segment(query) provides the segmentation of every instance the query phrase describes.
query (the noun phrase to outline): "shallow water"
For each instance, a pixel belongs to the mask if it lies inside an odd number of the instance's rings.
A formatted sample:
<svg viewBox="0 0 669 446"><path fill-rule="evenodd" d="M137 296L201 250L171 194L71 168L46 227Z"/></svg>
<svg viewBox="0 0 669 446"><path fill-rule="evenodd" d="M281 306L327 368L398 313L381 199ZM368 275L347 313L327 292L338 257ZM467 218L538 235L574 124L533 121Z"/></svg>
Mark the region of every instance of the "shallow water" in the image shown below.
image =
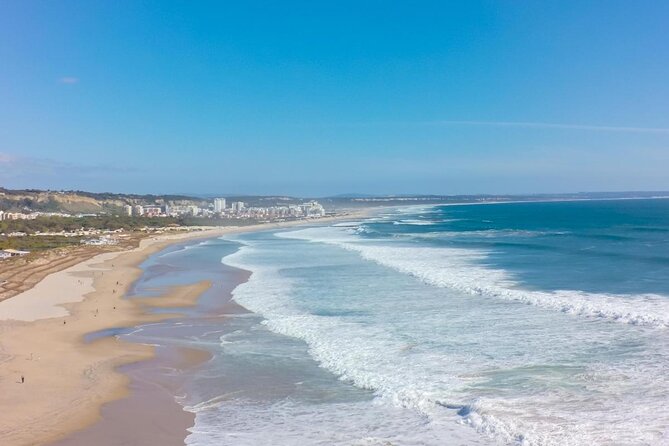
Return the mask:
<svg viewBox="0 0 669 446"><path fill-rule="evenodd" d="M143 327L128 337L141 342L195 347L207 350L213 358L187 377L179 401L197 416L188 445L322 444L361 445L522 444L527 445L668 444L669 433L669 201L661 200L543 203L400 208L358 223L237 235L231 240L214 240L170 249L153 257L143 266L147 272L136 286L137 294L174 284L213 280L199 307L180 320ZM253 272L249 281L232 290L236 302L252 312L223 302L240 273L239 268Z"/></svg>

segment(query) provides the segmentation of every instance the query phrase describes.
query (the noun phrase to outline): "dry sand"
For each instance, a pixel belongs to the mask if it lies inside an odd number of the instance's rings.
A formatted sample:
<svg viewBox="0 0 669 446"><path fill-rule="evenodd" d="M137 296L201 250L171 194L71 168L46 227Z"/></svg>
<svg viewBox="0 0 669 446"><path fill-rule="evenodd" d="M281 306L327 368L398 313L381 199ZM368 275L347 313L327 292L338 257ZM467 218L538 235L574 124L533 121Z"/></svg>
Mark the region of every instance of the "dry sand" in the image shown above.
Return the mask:
<svg viewBox="0 0 669 446"><path fill-rule="evenodd" d="M54 274L27 293L26 302L21 302L22 294L0 303L3 307L0 313L3 319L13 318L0 324L0 409L3 413L0 419L0 444L23 445L41 444L60 438L69 432L94 421L99 417L99 407L102 403L125 396L128 377L113 371L117 366L150 358L153 350L150 346L125 343L109 337L86 344L83 340L84 334L107 328L132 325L165 319L169 314L149 314L144 310L150 302L122 299L125 288L142 272L136 265L150 250L146 248L112 256L105 254L94 258L77 267L74 272L68 269ZM194 304L198 296L210 286L207 282L173 288L164 298L170 303L183 305ZM44 305L39 305L40 293L44 299Z"/></svg>
<svg viewBox="0 0 669 446"><path fill-rule="evenodd" d="M176 316L179 307L195 304L200 294L211 285L206 282L173 288L158 299L123 299L126 290L143 272L138 266L147 257L171 244L195 238L208 238L236 232L243 232L309 223L293 222L281 224L267 224L236 228L220 228L188 233L155 236L142 240L137 248L120 252L104 253L49 275L32 288L0 303L0 439L0 443L15 446L51 443L100 420L100 408L104 403L128 396L130 377L115 370L120 366L153 358L153 347L123 342L113 337L105 337L90 343L84 343L84 335L104 329L132 326ZM174 307L175 314L152 314L146 311L151 306ZM174 427L192 423L192 414L174 412L171 416L183 418ZM185 431L179 437L169 436L177 444L182 443ZM156 436L162 427L154 426ZM342 218L356 218L352 214Z"/></svg>

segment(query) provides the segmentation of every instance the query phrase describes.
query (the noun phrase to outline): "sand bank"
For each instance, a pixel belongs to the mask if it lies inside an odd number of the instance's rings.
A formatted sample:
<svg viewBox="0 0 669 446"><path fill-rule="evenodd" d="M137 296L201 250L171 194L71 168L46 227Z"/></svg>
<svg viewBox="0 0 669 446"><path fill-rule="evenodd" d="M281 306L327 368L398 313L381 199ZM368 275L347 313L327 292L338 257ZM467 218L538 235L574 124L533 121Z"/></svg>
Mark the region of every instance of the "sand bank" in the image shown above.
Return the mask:
<svg viewBox="0 0 669 446"><path fill-rule="evenodd" d="M158 236L143 240L137 248L128 251L101 254L74 266L48 276L33 288L0 303L0 444L23 445L46 444L99 419L99 408L104 403L127 395L128 377L114 371L118 366L152 358L153 347L121 342L110 336L88 344L84 342L84 334L114 327L131 326L166 319L170 314L149 314L145 308L156 304L177 307L195 303L197 298L210 284L202 283L172 289L161 298L147 300L122 298L130 284L136 280L142 272L138 265L151 254L173 243L195 238L212 237L238 230L231 227L185 234Z"/></svg>
<svg viewBox="0 0 669 446"><path fill-rule="evenodd" d="M127 327L161 320L178 314L178 307L194 304L209 284L201 283L174 288L158 299L122 299L128 288L142 273L138 265L150 255L172 244L196 238L209 238L237 232L272 229L314 222L291 222L232 228L217 228L194 232L153 236L141 241L137 248L120 252L104 253L49 275L32 288L0 303L0 444L23 445L49 444L89 425L100 419L100 409L103 404L129 395L130 377L115 370L120 366L150 359L154 356L153 347L122 342L113 337L105 337L89 343L84 342L85 334L115 327ZM145 309L152 306L175 307L175 314L152 314ZM192 414L173 414L186 420L192 423ZM334 219L322 219L317 222L323 222ZM355 218L351 215L342 218Z"/></svg>

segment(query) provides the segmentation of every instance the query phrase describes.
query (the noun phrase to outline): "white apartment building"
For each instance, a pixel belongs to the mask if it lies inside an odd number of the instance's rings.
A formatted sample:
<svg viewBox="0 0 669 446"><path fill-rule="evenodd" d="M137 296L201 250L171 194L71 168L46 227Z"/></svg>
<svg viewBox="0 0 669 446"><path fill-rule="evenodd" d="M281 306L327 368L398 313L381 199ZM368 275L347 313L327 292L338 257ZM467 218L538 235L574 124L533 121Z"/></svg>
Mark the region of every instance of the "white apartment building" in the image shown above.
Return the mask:
<svg viewBox="0 0 669 446"><path fill-rule="evenodd" d="M226 206L226 199L224 198L217 198L215 199L214 200L214 212L217 213L221 213L225 210Z"/></svg>
<svg viewBox="0 0 669 446"><path fill-rule="evenodd" d="M238 202L234 202L231 204L231 208L233 212L239 212L245 209L245 203L240 201Z"/></svg>
<svg viewBox="0 0 669 446"><path fill-rule="evenodd" d="M321 204L315 201L310 201L310 202L302 204L300 206L303 216L308 217L321 217L325 215L325 210Z"/></svg>

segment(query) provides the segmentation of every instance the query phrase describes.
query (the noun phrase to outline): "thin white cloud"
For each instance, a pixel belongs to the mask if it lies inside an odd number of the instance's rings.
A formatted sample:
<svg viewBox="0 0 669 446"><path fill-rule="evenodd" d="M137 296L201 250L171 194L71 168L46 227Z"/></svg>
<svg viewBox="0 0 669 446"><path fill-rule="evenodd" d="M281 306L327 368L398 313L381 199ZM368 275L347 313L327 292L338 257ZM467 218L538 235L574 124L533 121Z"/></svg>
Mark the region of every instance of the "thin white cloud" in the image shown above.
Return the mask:
<svg viewBox="0 0 669 446"><path fill-rule="evenodd" d="M62 77L59 79L59 83L66 84L70 85L79 83L79 78L70 76L64 76L66 77Z"/></svg>
<svg viewBox="0 0 669 446"><path fill-rule="evenodd" d="M572 130L602 132L618 132L637 133L660 134L669 134L669 127L648 127L626 126L613 126L597 125L543 122L517 121L491 121L469 120L436 120L434 121L380 121L358 122L343 122L326 124L327 127L344 127L348 128L369 127L386 127L390 126L413 127L427 126L436 127L464 127L468 126L475 127L521 128L534 129L541 129Z"/></svg>
<svg viewBox="0 0 669 446"><path fill-rule="evenodd" d="M509 121L486 121L464 120L444 120L442 121L433 121L423 122L420 124L427 125L460 126L477 126L500 127L534 128L555 129L580 130L591 131L618 132L645 133L664 133L669 134L669 128L647 127L619 126L607 126L557 123L537 122Z"/></svg>
<svg viewBox="0 0 669 446"><path fill-rule="evenodd" d="M18 156L5 152L0 152L0 183L3 178L13 177L14 178L20 177L51 176L86 177L103 175L106 174L111 175L136 172L138 170L131 167L121 167L109 165L91 165L74 163L62 160L58 160L47 158L41 158Z"/></svg>
<svg viewBox="0 0 669 446"><path fill-rule="evenodd" d="M14 157L6 153L0 152L0 165L5 165L13 163Z"/></svg>

